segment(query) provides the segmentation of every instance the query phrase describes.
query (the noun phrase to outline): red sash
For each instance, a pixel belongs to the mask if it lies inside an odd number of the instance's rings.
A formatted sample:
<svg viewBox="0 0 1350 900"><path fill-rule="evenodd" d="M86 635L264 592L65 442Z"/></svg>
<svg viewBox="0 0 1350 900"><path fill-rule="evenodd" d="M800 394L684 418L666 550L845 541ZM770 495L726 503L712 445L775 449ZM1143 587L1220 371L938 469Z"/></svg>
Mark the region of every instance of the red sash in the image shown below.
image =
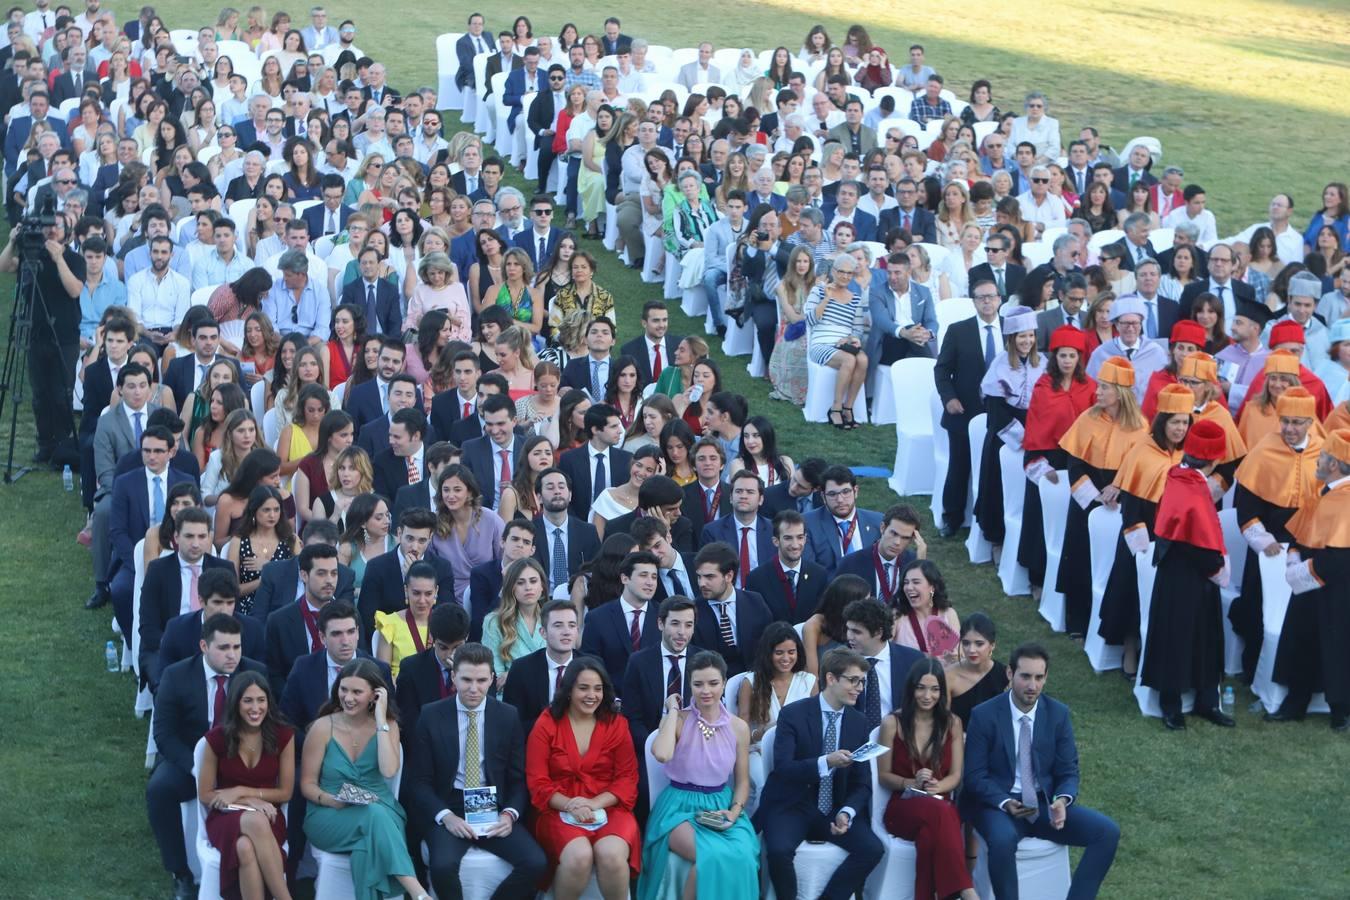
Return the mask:
<svg viewBox="0 0 1350 900"><path fill-rule="evenodd" d="M705 507L705 521L710 522L714 520L720 507L720 500L722 487L720 482L709 502L706 492L700 483L700 494L702 495Z"/></svg>
<svg viewBox="0 0 1350 900"><path fill-rule="evenodd" d="M410 610L405 610L405 620L410 632L417 652L422 652L426 646L420 634L420 631Z"/></svg>
<svg viewBox="0 0 1350 900"><path fill-rule="evenodd" d="M309 635L310 641L310 652L315 652L322 647L317 621L317 618L311 610L309 605L306 599L302 597L300 602L302 618Z"/></svg>
<svg viewBox="0 0 1350 900"><path fill-rule="evenodd" d="M928 654L927 643L924 631L919 625L917 615L913 610L909 610L906 615L917 640L919 650L926 655Z"/></svg>
<svg viewBox="0 0 1350 900"><path fill-rule="evenodd" d="M776 556L774 570L777 577L781 584L790 609L794 611L796 602L795 590L789 581L783 568L780 558Z"/></svg>
<svg viewBox="0 0 1350 900"><path fill-rule="evenodd" d="M847 555L856 528L857 520L856 515L849 521L846 529L841 532L841 555ZM834 526L838 529L838 524L836 521Z"/></svg>
<svg viewBox="0 0 1350 900"><path fill-rule="evenodd" d="M874 567L880 587L881 598L886 605L892 607L896 606L896 598L899 592L897 584L893 583L894 579L898 578L898 559L892 562L892 582L888 582L880 555L878 545L873 545L872 555Z"/></svg>

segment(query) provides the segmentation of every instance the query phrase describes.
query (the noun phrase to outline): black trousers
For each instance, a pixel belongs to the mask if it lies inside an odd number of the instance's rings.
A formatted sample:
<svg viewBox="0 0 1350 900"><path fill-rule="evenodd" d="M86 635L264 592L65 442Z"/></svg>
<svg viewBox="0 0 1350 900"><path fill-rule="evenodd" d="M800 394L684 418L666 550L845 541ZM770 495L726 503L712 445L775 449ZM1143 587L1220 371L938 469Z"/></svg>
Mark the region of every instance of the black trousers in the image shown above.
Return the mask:
<svg viewBox="0 0 1350 900"><path fill-rule="evenodd" d="M766 366L772 354L776 337L777 325L777 312L776 301L760 301L753 304L750 310L762 356Z"/></svg>
<svg viewBox="0 0 1350 900"><path fill-rule="evenodd" d="M1212 684L1201 685L1196 689L1193 710L1195 714L1219 709L1219 687L1217 681ZM1160 706L1164 715L1178 715L1182 713L1182 699L1180 693L1171 691L1160 691L1159 698ZM1308 703L1305 699L1304 709Z"/></svg>
<svg viewBox="0 0 1350 900"><path fill-rule="evenodd" d="M426 837L430 858L429 871L432 886L440 900L461 900L463 893L459 869L464 856L472 847L482 849L502 859L511 866L511 872L496 888L491 896L497 900L512 900L533 895L537 882L547 869L547 861L543 852L523 824L518 822L507 837L468 841L451 834L444 826L434 827Z"/></svg>
<svg viewBox="0 0 1350 900"><path fill-rule="evenodd" d="M58 345L48 342L40 342L36 333L29 349L28 363L32 402L39 450L53 453L64 441L73 440L72 397L75 364L79 350L79 343ZM69 462L79 462L75 444L70 443L68 449L73 458ZM46 328L45 323L34 322L34 330Z"/></svg>
<svg viewBox="0 0 1350 900"><path fill-rule="evenodd" d="M880 359L876 361L878 365L888 366L900 360L908 358L934 358L934 354L930 345L918 345L908 340L898 338L893 335L883 335L881 340Z"/></svg>
<svg viewBox="0 0 1350 900"><path fill-rule="evenodd" d="M568 159L566 170L565 196L566 200L566 210L569 215L579 216L580 208L577 181L581 163L579 154Z"/></svg>
<svg viewBox="0 0 1350 900"><path fill-rule="evenodd" d="M537 160L538 176L537 193L542 194L547 193L547 186L550 172L556 156L552 148L552 135L547 140L538 145L538 155Z"/></svg>
<svg viewBox="0 0 1350 900"><path fill-rule="evenodd" d="M944 416L943 427L948 432L949 448L948 469L943 491L943 520L946 525L959 529L964 523L966 509L971 480L969 436L968 427L971 415L965 414L958 416Z"/></svg>
<svg viewBox="0 0 1350 900"><path fill-rule="evenodd" d="M765 844L770 879L779 898L793 898L797 896L797 880L793 863L797 847L803 841L822 841L834 844L849 854L833 873L820 897L824 900L846 900L861 892L866 879L883 855L883 845L870 828L865 818L855 821L849 831L842 835L832 835L830 827L831 819L813 812L781 815L766 822L763 837Z"/></svg>
<svg viewBox="0 0 1350 900"><path fill-rule="evenodd" d="M184 840L180 804L196 797L196 783L191 774L161 758L151 774L146 789L147 812L152 832L159 848L164 869L175 877L190 875Z"/></svg>

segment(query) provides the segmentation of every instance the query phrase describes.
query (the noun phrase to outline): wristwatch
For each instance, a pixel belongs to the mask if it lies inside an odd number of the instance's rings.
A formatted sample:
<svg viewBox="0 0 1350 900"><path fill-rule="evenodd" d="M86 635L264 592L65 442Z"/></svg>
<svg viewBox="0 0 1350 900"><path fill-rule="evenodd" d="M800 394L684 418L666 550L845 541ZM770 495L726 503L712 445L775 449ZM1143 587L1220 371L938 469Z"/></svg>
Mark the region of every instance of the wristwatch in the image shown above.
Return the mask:
<svg viewBox="0 0 1350 900"><path fill-rule="evenodd" d="M382 732L390 732L390 726L386 723L387 724L377 726L377 731Z"/></svg>

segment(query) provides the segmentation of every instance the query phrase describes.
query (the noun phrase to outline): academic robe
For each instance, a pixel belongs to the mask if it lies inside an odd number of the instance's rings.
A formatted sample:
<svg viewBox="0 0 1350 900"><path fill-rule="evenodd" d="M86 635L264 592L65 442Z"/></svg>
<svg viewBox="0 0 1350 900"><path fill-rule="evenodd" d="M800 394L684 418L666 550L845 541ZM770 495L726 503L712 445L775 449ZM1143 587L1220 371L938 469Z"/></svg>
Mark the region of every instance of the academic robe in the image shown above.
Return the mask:
<svg viewBox="0 0 1350 900"><path fill-rule="evenodd" d="M1301 383L1315 398L1318 418L1325 420L1331 413L1335 405L1331 399L1326 387L1322 380L1306 366L1300 365L1299 378ZM1260 395L1264 386L1265 372L1256 375L1249 386L1242 405L1239 409L1239 417L1252 398Z"/></svg>
<svg viewBox="0 0 1350 900"><path fill-rule="evenodd" d="M1238 463L1247 452L1247 448L1226 405L1221 400L1211 400L1205 407L1193 413L1192 425L1205 418L1220 425L1226 434L1226 448L1224 456L1214 470L1214 475L1219 478L1226 490L1232 483Z"/></svg>
<svg viewBox="0 0 1350 900"><path fill-rule="evenodd" d="M1302 687L1310 692L1322 690L1331 709L1333 718L1344 717L1350 707L1350 655L1345 653L1346 642L1350 640L1350 483L1345 483L1318 497L1314 503L1304 506L1288 525L1307 571L1322 585L1319 589L1295 595L1291 600L1290 613L1311 605L1314 636L1291 629L1288 613L1276 660L1276 680L1280 681L1280 656L1286 652L1286 635L1290 650L1308 682Z"/></svg>

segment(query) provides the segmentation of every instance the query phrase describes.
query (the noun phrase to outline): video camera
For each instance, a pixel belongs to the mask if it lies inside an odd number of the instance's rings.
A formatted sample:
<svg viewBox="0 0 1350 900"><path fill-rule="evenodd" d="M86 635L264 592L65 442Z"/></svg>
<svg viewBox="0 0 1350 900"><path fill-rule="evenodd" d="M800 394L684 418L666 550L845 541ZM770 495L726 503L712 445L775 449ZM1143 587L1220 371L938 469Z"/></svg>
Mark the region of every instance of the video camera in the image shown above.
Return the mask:
<svg viewBox="0 0 1350 900"><path fill-rule="evenodd" d="M39 262L46 257L46 237L43 230L56 224L55 198L49 195L44 198L42 205L34 212L23 217L16 227L19 232L19 247L21 259L32 262Z"/></svg>

